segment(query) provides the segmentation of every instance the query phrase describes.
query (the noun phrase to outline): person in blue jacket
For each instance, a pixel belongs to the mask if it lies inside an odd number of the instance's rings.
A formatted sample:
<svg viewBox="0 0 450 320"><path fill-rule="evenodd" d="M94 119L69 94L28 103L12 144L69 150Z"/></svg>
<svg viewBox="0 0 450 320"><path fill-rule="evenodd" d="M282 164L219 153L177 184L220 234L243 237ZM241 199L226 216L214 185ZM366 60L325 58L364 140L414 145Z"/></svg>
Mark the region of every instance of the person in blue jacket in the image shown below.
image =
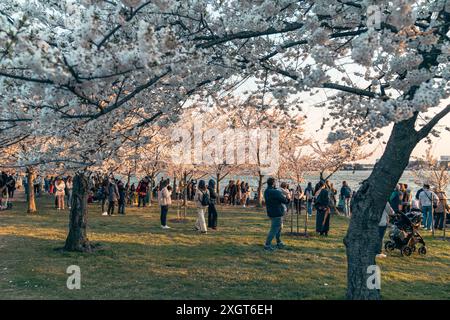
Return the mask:
<svg viewBox="0 0 450 320"><path fill-rule="evenodd" d="M275 249L271 244L274 237L276 238L277 248L282 248L285 246L281 240L282 220L284 213L283 204L289 204L289 199L278 189L276 189L275 182L276 182L274 178L270 178L266 181L268 186L264 193L264 197L266 206L267 214L271 221L271 226L263 249L271 251Z"/></svg>

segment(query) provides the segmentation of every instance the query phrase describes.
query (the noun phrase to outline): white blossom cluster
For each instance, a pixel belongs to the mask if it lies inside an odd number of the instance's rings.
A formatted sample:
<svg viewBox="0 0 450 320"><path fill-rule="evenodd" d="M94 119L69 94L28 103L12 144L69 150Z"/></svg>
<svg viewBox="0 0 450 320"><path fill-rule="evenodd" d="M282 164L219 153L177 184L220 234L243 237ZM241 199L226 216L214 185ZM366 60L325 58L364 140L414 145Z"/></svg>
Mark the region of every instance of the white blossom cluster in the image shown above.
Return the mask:
<svg viewBox="0 0 450 320"><path fill-rule="evenodd" d="M329 137L337 139L353 134L376 133L381 128L439 106L448 95L450 46L448 36L448 1L441 0L429 2L400 0L386 1L359 0L350 2L338 0L303 1L277 0L178 1L172 0L141 1L137 0L108 1L90 0L4 0L0 4L0 131L8 139L53 137L74 148L73 157L81 161L86 154L96 159L96 165L109 159L129 135L139 136L139 132L156 124L163 126L178 121L183 108L195 106L195 101L218 101L224 93L236 94L234 90L250 78L256 85L249 90L263 104L268 95L276 101L283 113L299 108L290 97L324 87L337 92L323 105L330 109L330 119L339 125ZM380 8L380 26L373 27L367 12L370 6Z"/></svg>

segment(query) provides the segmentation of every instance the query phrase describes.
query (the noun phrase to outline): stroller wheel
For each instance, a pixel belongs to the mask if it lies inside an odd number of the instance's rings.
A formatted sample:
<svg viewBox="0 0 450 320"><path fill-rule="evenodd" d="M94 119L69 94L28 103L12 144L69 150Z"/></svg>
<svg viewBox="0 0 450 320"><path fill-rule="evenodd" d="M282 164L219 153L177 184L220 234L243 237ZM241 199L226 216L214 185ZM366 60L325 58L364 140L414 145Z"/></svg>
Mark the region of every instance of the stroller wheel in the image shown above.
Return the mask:
<svg viewBox="0 0 450 320"><path fill-rule="evenodd" d="M423 246L418 249L418 253L421 255L426 255L427 251L426 247L424 246Z"/></svg>
<svg viewBox="0 0 450 320"><path fill-rule="evenodd" d="M401 252L402 256L410 256L412 254L412 250L409 246L405 246L401 248Z"/></svg>
<svg viewBox="0 0 450 320"><path fill-rule="evenodd" d="M389 241L386 242L384 248L385 246L385 250L388 251L393 251L395 248L395 244L394 242L389 240Z"/></svg>

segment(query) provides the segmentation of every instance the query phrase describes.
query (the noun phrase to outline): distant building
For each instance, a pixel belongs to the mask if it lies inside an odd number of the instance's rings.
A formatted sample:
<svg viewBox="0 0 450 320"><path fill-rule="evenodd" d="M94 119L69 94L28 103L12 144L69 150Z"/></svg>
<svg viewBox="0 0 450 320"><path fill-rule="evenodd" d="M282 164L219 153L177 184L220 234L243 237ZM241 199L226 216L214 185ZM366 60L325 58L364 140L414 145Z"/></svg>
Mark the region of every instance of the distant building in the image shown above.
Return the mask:
<svg viewBox="0 0 450 320"><path fill-rule="evenodd" d="M450 167L450 155L442 155L440 158L440 162L439 160L440 165L442 165L446 167Z"/></svg>

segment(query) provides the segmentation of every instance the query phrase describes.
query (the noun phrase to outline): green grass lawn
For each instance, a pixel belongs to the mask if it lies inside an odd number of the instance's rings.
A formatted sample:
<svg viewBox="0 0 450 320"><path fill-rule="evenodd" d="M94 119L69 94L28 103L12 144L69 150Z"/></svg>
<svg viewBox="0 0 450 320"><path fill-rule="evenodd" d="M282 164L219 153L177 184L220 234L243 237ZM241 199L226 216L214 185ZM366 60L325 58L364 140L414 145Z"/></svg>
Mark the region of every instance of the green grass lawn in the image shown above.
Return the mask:
<svg viewBox="0 0 450 320"><path fill-rule="evenodd" d="M103 249L91 254L63 253L54 249L63 247L68 227L68 211L58 212L52 206L53 199L47 196L37 201L39 213L34 215L26 214L25 203L17 201L13 210L0 212L0 299L341 299L345 298L346 278L346 263L345 250L342 240L347 227L348 219L332 216L330 237L320 238L314 235L307 239L284 236L284 241L290 249L266 253L262 248L268 227L268 221L264 212L253 208L241 208L219 207L219 231L201 235L192 230L195 217L194 208L188 211L189 223L171 223L172 229L163 231L159 225L159 212L156 206L144 209L127 208L127 216L102 217L98 205L91 205L89 216L89 237L92 242L103 244ZM382 295L384 299L450 299L450 242L432 240L429 233L424 231L429 253L425 256L401 257L398 250L379 263L382 274ZM67 276L66 270L69 265L78 265L81 269L81 290L67 290L66 285ZM169 219L176 217L176 207L169 210ZM311 231L314 222L310 222Z"/></svg>

